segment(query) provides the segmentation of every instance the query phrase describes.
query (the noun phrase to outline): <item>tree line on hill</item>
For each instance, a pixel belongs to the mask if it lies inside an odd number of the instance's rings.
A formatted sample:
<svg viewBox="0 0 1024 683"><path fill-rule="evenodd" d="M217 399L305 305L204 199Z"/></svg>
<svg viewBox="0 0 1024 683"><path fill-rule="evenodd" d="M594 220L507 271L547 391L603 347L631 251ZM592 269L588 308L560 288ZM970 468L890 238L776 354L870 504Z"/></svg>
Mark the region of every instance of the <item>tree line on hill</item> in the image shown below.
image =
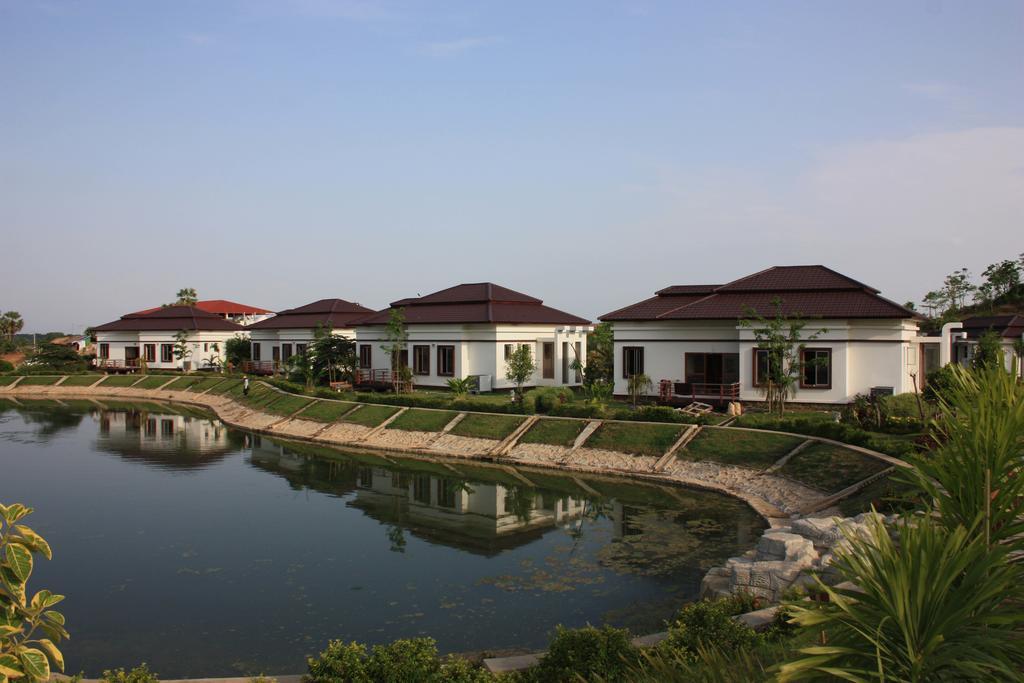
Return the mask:
<svg viewBox="0 0 1024 683"><path fill-rule="evenodd" d="M1003 309L1009 308L1015 311L1024 301L1024 252L1018 258L1001 260L987 266L982 272L980 282L976 283L973 275L966 267L960 268L946 276L941 287L926 293L921 299L920 307L933 326L937 328L946 323L970 314L993 315ZM917 305L913 302L907 302L907 307L917 311Z"/></svg>

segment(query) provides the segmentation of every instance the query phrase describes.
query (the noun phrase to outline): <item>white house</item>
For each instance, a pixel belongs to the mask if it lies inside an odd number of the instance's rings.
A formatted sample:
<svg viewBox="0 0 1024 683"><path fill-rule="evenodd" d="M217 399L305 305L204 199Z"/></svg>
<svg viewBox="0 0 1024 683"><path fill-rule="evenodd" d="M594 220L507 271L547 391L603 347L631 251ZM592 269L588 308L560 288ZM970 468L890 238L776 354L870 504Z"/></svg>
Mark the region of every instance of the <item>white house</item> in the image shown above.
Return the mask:
<svg viewBox="0 0 1024 683"><path fill-rule="evenodd" d="M938 366L943 346L948 358L950 337L921 337L918 331L918 314L880 296L879 291L821 265L773 267L722 285L685 285L663 288L653 297L601 316L601 320L613 323L615 356L615 394L626 394L629 376L644 373L654 382L650 394L686 399L763 401L760 378L766 367L768 353L758 348L753 330L740 324L753 310L768 319L775 315L774 301L780 301L784 315L806 318L803 338L816 334L803 351L806 363L792 401L819 404L845 404L859 394L873 391L901 393L920 388L927 371Z"/></svg>
<svg viewBox="0 0 1024 683"><path fill-rule="evenodd" d="M247 329L219 315L190 306L168 306L144 312L128 314L115 321L92 328L95 336L97 356L95 363L100 369L127 370L140 367L143 359L147 367L155 369L199 369L224 363L226 341ZM175 347L181 332L185 333L187 358L175 358Z"/></svg>
<svg viewBox="0 0 1024 683"><path fill-rule="evenodd" d="M515 386L506 379L506 360L517 346L526 345L532 350L538 368L529 386L578 386L583 378L571 366L574 359L586 359L587 333L593 329L586 319L545 306L541 300L491 283L462 284L421 297L404 299L392 303L390 308L354 322L362 380L383 377L390 373L394 361L411 368L415 385L442 387L452 378L480 377L480 390L510 388ZM405 349L394 360L385 349L389 344L385 327L394 309L404 310L408 341Z"/></svg>
<svg viewBox="0 0 1024 683"><path fill-rule="evenodd" d="M964 365L969 365L974 357L978 341L982 335L991 330L999 336L1006 370L1013 370L1016 362L1016 370L1019 376L1024 376L1024 360L1019 355L1024 339L1024 316L1016 315L999 315L997 316L976 316L964 319L958 326L958 332L954 347L954 360Z"/></svg>
<svg viewBox="0 0 1024 683"><path fill-rule="evenodd" d="M274 315L273 311L222 299L197 301L193 306L198 309L206 312L215 314L225 319L236 323L245 326L264 320ZM148 314L160 309L156 307L137 312L141 314Z"/></svg>
<svg viewBox="0 0 1024 683"><path fill-rule="evenodd" d="M375 313L370 308L341 299L323 299L295 308L281 311L276 315L248 326L252 348L251 370L270 372L280 363L286 361L294 354L304 353L308 344L313 340L319 326L330 327L335 334L354 340L353 320Z"/></svg>

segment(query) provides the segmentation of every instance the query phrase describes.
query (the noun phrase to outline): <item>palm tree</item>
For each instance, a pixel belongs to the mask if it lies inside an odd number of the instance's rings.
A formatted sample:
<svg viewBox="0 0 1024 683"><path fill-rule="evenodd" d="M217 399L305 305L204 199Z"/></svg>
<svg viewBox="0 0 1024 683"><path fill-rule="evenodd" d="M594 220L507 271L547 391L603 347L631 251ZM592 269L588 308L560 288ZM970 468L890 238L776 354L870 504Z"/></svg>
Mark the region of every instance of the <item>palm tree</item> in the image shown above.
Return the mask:
<svg viewBox="0 0 1024 683"><path fill-rule="evenodd" d="M24 321L20 313L13 311L9 311L0 316L0 325L2 325L2 333L7 336L9 341L13 341L13 337L24 328Z"/></svg>
<svg viewBox="0 0 1024 683"><path fill-rule="evenodd" d="M194 306L197 302L198 299L196 290L193 288L183 288L178 291L176 304L181 305Z"/></svg>

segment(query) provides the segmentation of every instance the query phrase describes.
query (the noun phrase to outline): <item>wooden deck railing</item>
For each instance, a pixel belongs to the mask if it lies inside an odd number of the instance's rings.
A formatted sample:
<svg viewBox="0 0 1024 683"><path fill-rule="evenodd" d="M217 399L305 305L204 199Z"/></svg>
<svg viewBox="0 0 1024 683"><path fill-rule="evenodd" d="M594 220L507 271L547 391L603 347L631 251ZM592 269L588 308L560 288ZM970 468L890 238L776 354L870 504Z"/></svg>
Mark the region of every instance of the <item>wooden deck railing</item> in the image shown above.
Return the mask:
<svg viewBox="0 0 1024 683"><path fill-rule="evenodd" d="M141 367L141 359L96 359L94 362L96 368L101 370L112 371L128 372L136 370Z"/></svg>
<svg viewBox="0 0 1024 683"><path fill-rule="evenodd" d="M717 399L721 401L738 400L740 392L740 383L707 383L673 382L673 397L688 397L695 400L699 398L708 399Z"/></svg>
<svg viewBox="0 0 1024 683"><path fill-rule="evenodd" d="M262 361L246 360L241 362L241 368L242 372L250 374L271 375L275 373L280 367L280 363L275 361Z"/></svg>

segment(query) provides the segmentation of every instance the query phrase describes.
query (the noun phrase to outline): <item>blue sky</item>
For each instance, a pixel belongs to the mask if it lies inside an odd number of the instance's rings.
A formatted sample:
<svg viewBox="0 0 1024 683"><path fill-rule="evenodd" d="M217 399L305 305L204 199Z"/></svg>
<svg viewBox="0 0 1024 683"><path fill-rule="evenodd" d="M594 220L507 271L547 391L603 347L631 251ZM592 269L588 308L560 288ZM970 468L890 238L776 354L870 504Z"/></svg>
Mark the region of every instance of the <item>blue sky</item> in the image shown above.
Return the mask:
<svg viewBox="0 0 1024 683"><path fill-rule="evenodd" d="M366 2L351 0L226 0L218 2L79 2L56 0L0 0L0 230L5 274L0 308L21 310L29 330L74 330L169 300L180 286L195 286L203 298L227 298L279 310L335 295L374 307L460 282L493 280L593 318L673 283L722 282L774 264L824 263L878 287L895 300L917 298L958 266L974 270L1024 251L1024 3L1020 2L467 2Z"/></svg>

